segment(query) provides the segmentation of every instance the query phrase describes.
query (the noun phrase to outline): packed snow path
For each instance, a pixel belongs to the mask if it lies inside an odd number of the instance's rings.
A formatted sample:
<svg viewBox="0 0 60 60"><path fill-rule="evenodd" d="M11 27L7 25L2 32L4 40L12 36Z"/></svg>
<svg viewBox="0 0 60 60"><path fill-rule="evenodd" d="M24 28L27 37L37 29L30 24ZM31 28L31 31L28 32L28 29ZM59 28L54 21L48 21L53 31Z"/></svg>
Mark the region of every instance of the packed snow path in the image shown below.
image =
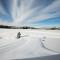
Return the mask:
<svg viewBox="0 0 60 60"><path fill-rule="evenodd" d="M1 32L0 38L1 36L0 41L0 60L4 60L15 59L21 59L28 58L37 57L46 56L58 54L57 52L44 48L46 47L42 44L44 43L41 41L45 39L46 38L43 32L40 32L40 33L33 30L34 31L30 30L25 31L27 30L24 31L24 30L18 30L20 29L16 30L18 29L14 30L15 29L8 30L4 29L0 29L0 34ZM21 33L22 34L20 39L18 39L16 38L17 32L19 32L20 31ZM47 34L47 36L48 36L48 35ZM43 38L44 38L44 39L43 39Z"/></svg>

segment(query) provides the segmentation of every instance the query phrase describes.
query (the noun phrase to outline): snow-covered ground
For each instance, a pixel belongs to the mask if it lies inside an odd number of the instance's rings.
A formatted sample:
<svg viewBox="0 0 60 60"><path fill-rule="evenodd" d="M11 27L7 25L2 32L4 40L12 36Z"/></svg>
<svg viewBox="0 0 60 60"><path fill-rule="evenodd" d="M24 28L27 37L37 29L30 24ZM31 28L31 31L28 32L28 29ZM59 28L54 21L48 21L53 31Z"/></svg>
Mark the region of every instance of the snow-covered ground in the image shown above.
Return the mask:
<svg viewBox="0 0 60 60"><path fill-rule="evenodd" d="M59 54L60 50L60 46L59 48L60 44L60 30L30 30L32 29L28 30L30 29L27 30L23 29L25 30L21 29L0 29L0 60L4 60L15 59L22 59L26 58L39 57L52 55ZM17 33L20 32L21 32L21 38L17 39L16 36L17 38Z"/></svg>

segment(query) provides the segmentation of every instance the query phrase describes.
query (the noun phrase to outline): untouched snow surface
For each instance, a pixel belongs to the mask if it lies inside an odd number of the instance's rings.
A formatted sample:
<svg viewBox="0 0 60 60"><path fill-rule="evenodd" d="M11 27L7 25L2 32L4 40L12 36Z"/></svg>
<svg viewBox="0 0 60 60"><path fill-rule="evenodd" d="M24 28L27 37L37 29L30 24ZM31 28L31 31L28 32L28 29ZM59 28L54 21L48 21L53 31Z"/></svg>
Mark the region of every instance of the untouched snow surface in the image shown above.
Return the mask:
<svg viewBox="0 0 60 60"><path fill-rule="evenodd" d="M52 55L59 54L59 53L53 50L48 49L47 47L46 49L46 46L47 42L45 45L44 40L45 38L46 40L53 38L51 37L56 38L54 37L59 38L60 36L60 31L58 30L53 30L55 31L49 30L30 30L16 29L0 29L0 60L4 60L15 59L22 59L26 58L39 57ZM20 32L21 32L21 38L17 39L16 36L17 38L17 33ZM47 36L47 39L46 38Z"/></svg>

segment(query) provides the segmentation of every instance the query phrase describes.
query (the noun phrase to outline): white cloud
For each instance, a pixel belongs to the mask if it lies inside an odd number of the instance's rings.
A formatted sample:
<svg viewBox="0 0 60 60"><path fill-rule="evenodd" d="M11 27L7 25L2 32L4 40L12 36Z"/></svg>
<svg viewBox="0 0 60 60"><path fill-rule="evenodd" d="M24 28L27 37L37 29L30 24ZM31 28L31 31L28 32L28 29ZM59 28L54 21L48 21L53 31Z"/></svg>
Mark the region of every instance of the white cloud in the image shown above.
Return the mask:
<svg viewBox="0 0 60 60"><path fill-rule="evenodd" d="M11 14L13 21L12 23L7 23L12 25L20 26L24 24L24 25L30 25L31 24L34 25L31 23L36 22L41 20L45 20L45 19L53 18L58 16L60 16L60 0L56 0L49 5L43 8L43 5L40 6L37 6L35 8L31 8L33 6L33 4L36 4L34 3L36 0L20 0L20 5L19 8L17 7L17 0L12 0L12 3L11 4L12 7L11 7ZM2 14L8 14L5 12L4 9L2 8L2 5L0 5L0 12L2 12ZM43 8L43 9L42 8ZM39 10L39 11L38 11Z"/></svg>
<svg viewBox="0 0 60 60"><path fill-rule="evenodd" d="M17 8L17 5L16 5L17 3L16 3L16 0L14 0L15 1L13 5L13 7L15 7L13 8L12 15L13 15L13 23L12 23L13 25L19 25L29 17L32 15L33 12L36 11L37 9L41 7L37 7L32 9L31 7L33 5L33 2L34 0L31 0L29 1L29 0L26 0L24 1L24 0L21 0L21 4L19 8ZM17 15L16 15L16 12L17 12ZM28 2L29 2L29 5ZM15 9L14 8L15 8ZM17 8L17 9L16 8ZM19 23L19 24L18 23Z"/></svg>
<svg viewBox="0 0 60 60"><path fill-rule="evenodd" d="M40 11L40 12L36 11L36 14L38 12L38 14L37 15L32 17L32 18L27 21L28 24L31 23L41 20L43 20L56 17L60 16L60 0L58 0L54 1L51 5L49 5L45 8Z"/></svg>

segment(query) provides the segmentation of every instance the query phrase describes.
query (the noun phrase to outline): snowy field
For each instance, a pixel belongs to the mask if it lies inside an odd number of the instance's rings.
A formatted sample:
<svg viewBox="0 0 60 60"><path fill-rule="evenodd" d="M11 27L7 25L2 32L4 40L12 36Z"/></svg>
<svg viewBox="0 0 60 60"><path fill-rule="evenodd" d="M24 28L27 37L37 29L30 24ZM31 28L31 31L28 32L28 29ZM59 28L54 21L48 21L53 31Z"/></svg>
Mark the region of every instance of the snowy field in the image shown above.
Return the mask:
<svg viewBox="0 0 60 60"><path fill-rule="evenodd" d="M22 30L24 29L0 29L0 60L4 60L15 59L22 59L26 58L39 57L48 56L53 55L60 54L60 46L59 48L60 44L60 30L41 30L35 29L37 30L30 30L32 29L28 30L30 29L24 30L26 29ZM20 32L21 32L21 38L17 39L17 33Z"/></svg>

